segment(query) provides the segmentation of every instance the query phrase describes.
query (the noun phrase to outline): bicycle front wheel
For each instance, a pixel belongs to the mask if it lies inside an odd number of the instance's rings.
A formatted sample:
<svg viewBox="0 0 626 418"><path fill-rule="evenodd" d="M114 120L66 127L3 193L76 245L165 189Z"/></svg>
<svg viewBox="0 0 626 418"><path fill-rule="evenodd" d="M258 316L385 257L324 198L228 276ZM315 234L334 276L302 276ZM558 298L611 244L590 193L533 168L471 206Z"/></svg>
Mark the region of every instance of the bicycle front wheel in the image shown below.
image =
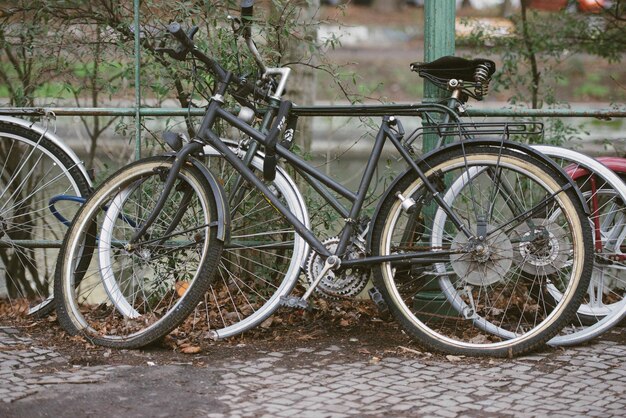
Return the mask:
<svg viewBox="0 0 626 418"><path fill-rule="evenodd" d="M60 255L55 282L55 292L59 322L70 334L79 334L99 345L121 348L137 348L157 340L181 324L201 300L213 278L224 242L217 239L217 210L213 192L201 171L190 165L184 165L165 205L154 222L138 241L131 243L131 239L147 220L163 190L164 181L174 159L166 157L153 157L136 162L120 170L104 182L80 210L65 239Z"/></svg>
<svg viewBox="0 0 626 418"><path fill-rule="evenodd" d="M206 325L210 338L218 339L233 336L250 329L264 321L280 306L281 297L288 295L297 283L303 263L308 253L308 246L287 221L251 183L246 181L220 154L206 146L204 163L219 180L228 196L231 222L230 240L225 246L216 277L205 296L204 303L200 304L194 312L192 320L196 328ZM295 183L284 170L278 168L275 179L268 185L271 191L306 227L310 224L304 200ZM262 178L263 154L257 153L249 162L250 169ZM232 150L245 159L247 152L234 146Z"/></svg>
<svg viewBox="0 0 626 418"><path fill-rule="evenodd" d="M46 135L15 123L0 120L0 299L7 298L10 304L23 314L48 314L54 307L52 300L54 268L60 245L67 228L62 221L71 221L80 206L80 198L88 195L90 190L89 180L79 166L77 159L51 140Z"/></svg>
<svg viewBox="0 0 626 418"><path fill-rule="evenodd" d="M382 205L372 231L372 252L377 255L430 251L429 260L412 259L409 263L384 263L374 271L375 282L396 318L407 331L429 349L455 354L505 356L517 355L539 347L559 331L575 313L591 277L592 253L590 229L578 195L561 174L525 154L500 148L465 144L464 147L452 147L421 162L421 166L438 193L450 207L450 211L443 210L416 174L409 171L395 186ZM547 296L549 286L558 288L563 298L556 302ZM410 209L402 199L410 196L416 203Z"/></svg>

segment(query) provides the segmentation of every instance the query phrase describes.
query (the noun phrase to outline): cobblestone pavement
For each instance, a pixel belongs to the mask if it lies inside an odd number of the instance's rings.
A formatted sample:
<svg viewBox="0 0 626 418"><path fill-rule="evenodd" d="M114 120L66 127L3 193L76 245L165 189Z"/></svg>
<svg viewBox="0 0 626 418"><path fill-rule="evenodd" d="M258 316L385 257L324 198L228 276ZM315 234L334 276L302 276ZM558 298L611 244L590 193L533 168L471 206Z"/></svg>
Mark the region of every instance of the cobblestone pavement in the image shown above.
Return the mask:
<svg viewBox="0 0 626 418"><path fill-rule="evenodd" d="M211 362L209 356L204 366L181 364L130 366L71 366L64 357L50 350L38 348L12 328L0 328L0 416L172 416L288 416L311 417L374 416L599 416L624 416L626 412L626 345L623 338L624 328L611 332L622 334L613 340L605 339L590 345L535 354L511 360L471 359L412 353L407 357L398 354L355 361L350 343L311 348L306 342L297 348L276 352L256 352L238 360Z"/></svg>

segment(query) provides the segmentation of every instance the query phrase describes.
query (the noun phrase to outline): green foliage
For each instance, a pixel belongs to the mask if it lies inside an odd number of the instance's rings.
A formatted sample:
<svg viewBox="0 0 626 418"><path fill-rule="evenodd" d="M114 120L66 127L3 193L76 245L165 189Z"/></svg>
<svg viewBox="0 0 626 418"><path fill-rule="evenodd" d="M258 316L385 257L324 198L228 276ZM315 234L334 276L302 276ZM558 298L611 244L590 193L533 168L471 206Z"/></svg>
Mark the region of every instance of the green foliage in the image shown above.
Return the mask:
<svg viewBox="0 0 626 418"><path fill-rule="evenodd" d="M586 79L580 85L576 87L574 91L576 95L586 99L592 99L606 96L610 92L610 88L608 86L600 84L601 78L600 74L596 73L589 73Z"/></svg>
<svg viewBox="0 0 626 418"><path fill-rule="evenodd" d="M621 1L614 2L613 9L598 15L575 13L566 10L554 13L543 13L527 9L526 2L522 1L521 13L511 17L513 28L507 36L495 35L496 31L485 25L475 26L470 36L462 42L477 49L482 53L493 54L501 63L492 83L492 90L510 93L509 100L511 104L535 108L563 106L556 93L557 86L566 86L582 99L587 99L605 95L611 88L600 84L601 78L590 68L581 67L582 75L585 79L581 85L572 85L572 81L563 76L561 65L579 54L589 54L595 56L598 61L617 62L621 60L626 49L626 21L623 17ZM546 142L560 144L581 135L580 129L566 125L562 121L549 118L546 123ZM618 89L623 87L615 85Z"/></svg>
<svg viewBox="0 0 626 418"><path fill-rule="evenodd" d="M16 0L0 4L0 96L5 98L4 106L67 105L92 107L115 106L115 102L128 101L134 94L134 62L133 3L104 0L81 1L35 0ZM165 4L162 0L142 0L140 14L141 36L141 93L143 104L160 107L166 100L174 99L180 107L204 106L214 90L216 80L197 62L178 62L158 51L162 47L176 47L177 43L165 30L168 24L175 21L186 27L199 25L195 41L198 48L214 58L227 69L246 76L253 81L260 77L257 66L241 39L233 33L228 15L239 16L239 0L182 0ZM330 74L334 83L344 78L322 58L324 47L319 46L313 32L319 23L316 17L302 19L302 8L307 5L306 0L274 0L270 5L264 4L256 6L253 27L254 39L267 64L271 66L290 65L297 71L316 69ZM133 125L120 129L121 120L117 118L89 116L80 118L90 141L88 165L94 160L99 138L105 130L117 125L117 131L129 139L135 137ZM187 120L184 128L193 137L195 121ZM145 134L149 142L158 146L158 134ZM338 45L339 38L333 37L325 42L327 48ZM167 119L166 126L180 124L179 120ZM297 54L289 53L296 44Z"/></svg>

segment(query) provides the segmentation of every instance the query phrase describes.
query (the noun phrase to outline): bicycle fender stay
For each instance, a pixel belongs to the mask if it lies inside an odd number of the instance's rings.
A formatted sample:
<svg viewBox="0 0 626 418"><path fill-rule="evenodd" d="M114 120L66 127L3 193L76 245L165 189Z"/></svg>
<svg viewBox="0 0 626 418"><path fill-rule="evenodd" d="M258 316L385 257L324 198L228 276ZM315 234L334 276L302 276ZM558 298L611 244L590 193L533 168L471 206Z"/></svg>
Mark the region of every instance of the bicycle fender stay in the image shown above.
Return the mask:
<svg viewBox="0 0 626 418"><path fill-rule="evenodd" d="M70 147L59 137L50 130L50 129L30 121L18 118L7 116L0 116L0 124L2 122L15 125L20 126L35 132L40 135L42 135L69 156L82 173L87 181L89 187L93 187L91 177L88 173L82 161Z"/></svg>
<svg viewBox="0 0 626 418"><path fill-rule="evenodd" d="M560 176L562 182L567 183L573 187L583 208L586 215L589 216L590 212L586 201L572 178L568 176L561 166L540 152L527 145L510 141L504 141L500 139L474 139L465 141L453 143L426 153L417 160L418 165L432 157L466 145L475 145L493 147L503 147L510 149L532 156L557 172ZM389 186L384 194L380 197L375 210L372 216L371 225L375 223L382 205L396 185L400 181L412 171L409 167L407 170L397 176ZM367 242L367 250L370 251L371 247L371 235L368 233Z"/></svg>
<svg viewBox="0 0 626 418"><path fill-rule="evenodd" d="M230 210L228 206L228 200L225 192L222 186L211 171L207 168L198 160L190 157L189 162L201 172L210 186L215 200L218 214L217 225L217 238L224 242L228 242L230 239L230 229L231 225L230 218Z"/></svg>

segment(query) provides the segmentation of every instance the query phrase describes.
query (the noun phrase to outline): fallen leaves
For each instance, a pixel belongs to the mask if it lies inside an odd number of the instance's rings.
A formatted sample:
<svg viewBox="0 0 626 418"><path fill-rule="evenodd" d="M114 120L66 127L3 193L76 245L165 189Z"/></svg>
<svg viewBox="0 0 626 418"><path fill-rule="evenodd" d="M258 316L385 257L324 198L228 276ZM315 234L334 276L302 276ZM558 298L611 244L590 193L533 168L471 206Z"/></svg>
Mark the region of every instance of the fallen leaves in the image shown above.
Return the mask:
<svg viewBox="0 0 626 418"><path fill-rule="evenodd" d="M189 282L185 281L177 281L175 284L175 290L178 296L182 298L186 292L189 286Z"/></svg>
<svg viewBox="0 0 626 418"><path fill-rule="evenodd" d="M274 318L275 317L271 316L268 318L260 324L260 326L261 328L266 329L270 328L270 327L274 321Z"/></svg>
<svg viewBox="0 0 626 418"><path fill-rule="evenodd" d="M201 352L202 350L200 346L188 346L181 349L181 353L188 354L196 354Z"/></svg>

